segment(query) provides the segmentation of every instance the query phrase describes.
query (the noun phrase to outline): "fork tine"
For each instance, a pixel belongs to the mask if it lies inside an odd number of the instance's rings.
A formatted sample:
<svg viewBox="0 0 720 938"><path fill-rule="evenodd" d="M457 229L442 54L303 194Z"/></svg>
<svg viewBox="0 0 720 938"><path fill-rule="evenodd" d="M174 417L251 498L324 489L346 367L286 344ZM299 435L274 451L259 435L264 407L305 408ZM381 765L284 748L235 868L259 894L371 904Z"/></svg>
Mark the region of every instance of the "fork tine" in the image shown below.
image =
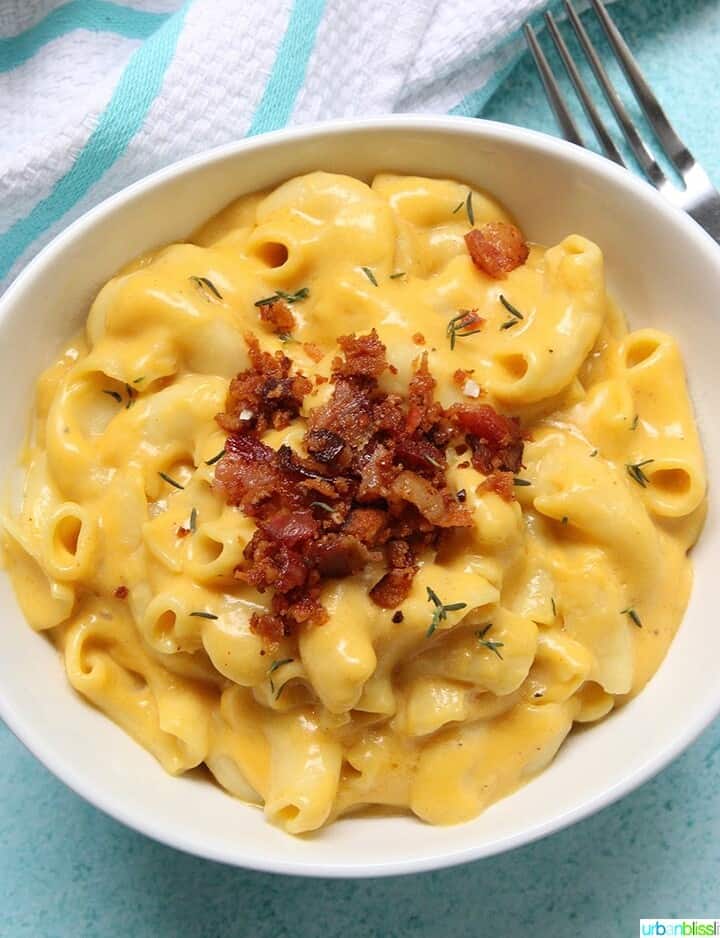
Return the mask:
<svg viewBox="0 0 720 938"><path fill-rule="evenodd" d="M592 0L593 6L626 77L650 125L668 157L681 173L690 169L694 160L688 149L678 136L664 112L659 102L644 78L636 61L617 27L609 15L602 0Z"/></svg>
<svg viewBox="0 0 720 938"><path fill-rule="evenodd" d="M669 186L667 178L642 140L617 92L612 84L584 27L570 0L565 0L565 6L569 19L595 75L632 151L645 174L657 188Z"/></svg>
<svg viewBox="0 0 720 938"><path fill-rule="evenodd" d="M570 54L566 44L550 12L545 13L545 19L549 33L558 51L587 116L592 126L605 155L620 165L625 166L624 160L615 145L600 117L591 99L586 86Z"/></svg>
<svg viewBox="0 0 720 938"><path fill-rule="evenodd" d="M584 145L577 127L567 107L561 92L532 27L527 23L523 26L526 39L539 73L548 99L560 126L565 139L580 146Z"/></svg>

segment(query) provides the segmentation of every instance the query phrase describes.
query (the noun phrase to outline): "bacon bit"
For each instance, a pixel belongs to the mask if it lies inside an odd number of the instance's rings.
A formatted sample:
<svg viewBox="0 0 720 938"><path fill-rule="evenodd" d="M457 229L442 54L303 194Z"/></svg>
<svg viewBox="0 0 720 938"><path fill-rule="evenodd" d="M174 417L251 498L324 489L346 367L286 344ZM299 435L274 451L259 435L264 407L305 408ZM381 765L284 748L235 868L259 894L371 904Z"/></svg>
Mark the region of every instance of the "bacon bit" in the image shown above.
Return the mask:
<svg viewBox="0 0 720 938"><path fill-rule="evenodd" d="M413 579L418 568L414 566L407 568L394 569L385 574L372 588L369 595L376 605L386 609L391 609L395 608L406 599L410 591Z"/></svg>
<svg viewBox="0 0 720 938"><path fill-rule="evenodd" d="M336 357L333 362L333 378L366 379L377 379L388 366L385 353L386 349L374 328L369 335L357 337L353 334L339 337L337 341L345 358Z"/></svg>
<svg viewBox="0 0 720 938"><path fill-rule="evenodd" d="M507 501L512 501L514 498L513 472L497 471L489 475L487 479L478 487L479 491L489 491L494 492Z"/></svg>
<svg viewBox="0 0 720 938"><path fill-rule="evenodd" d="M122 585L117 587L114 593L115 598L122 600L126 599L129 594L129 591L126 585Z"/></svg>
<svg viewBox="0 0 720 938"><path fill-rule="evenodd" d="M290 334L295 326L295 318L288 304L282 299L278 299L271 303L267 303L258 307L259 316L261 321L270 326L271 330L276 334Z"/></svg>
<svg viewBox="0 0 720 938"><path fill-rule="evenodd" d="M469 380L474 372L474 369L457 369L453 374L453 384L462 389L468 379Z"/></svg>
<svg viewBox="0 0 720 938"><path fill-rule="evenodd" d="M388 369L393 375L397 375L398 374L398 370L396 366L391 364L389 366L388 364Z"/></svg>
<svg viewBox="0 0 720 938"><path fill-rule="evenodd" d="M299 374L291 375L292 361L280 351L272 355L261 350L258 340L251 332L245 336L250 362L250 368L238 374L231 382L226 403L226 411L216 417L220 426L229 433L236 433L252 429L260 433L270 428L283 429L298 415L305 395L312 391L312 384L307 378Z"/></svg>
<svg viewBox="0 0 720 938"><path fill-rule="evenodd" d="M420 332L416 332L412 337L412 341L417 345L422 346L426 344L425 336Z"/></svg>
<svg viewBox="0 0 720 938"><path fill-rule="evenodd" d="M436 548L449 533L472 525L472 516L446 484L446 448L462 434L476 459L503 471L522 441L517 424L485 405L455 405L447 411L434 399L435 382L424 353L404 397L382 391L377 380L388 367L385 347L374 331L366 336L344 336L338 341L343 354L333 359L333 393L326 403L309 411L304 442L308 456L301 456L285 445L274 451L258 438L271 419L257 390L256 380L307 381L300 375L291 376L291 362L284 355L268 356L249 340L252 369L234 378L228 397L228 414L250 403L260 416L255 423L245 422L228 436L223 459L217 465L214 482L228 500L256 522L256 530L234 575L260 592L272 591L268 612L253 615L250 627L267 642L277 642L303 626L321 625L329 616L319 600L325 579L357 575L371 564L385 564L385 572L370 591L371 599L383 608L396 608L409 594L422 552ZM303 395L290 395L298 408Z"/></svg>
<svg viewBox="0 0 720 938"><path fill-rule="evenodd" d="M318 375L315 378L315 382L316 386L320 386L326 383L328 383L329 379L326 376Z"/></svg>
<svg viewBox="0 0 720 938"><path fill-rule="evenodd" d="M519 229L511 224L499 221L484 224L481 229L473 229L464 236L473 264L494 279L503 279L510 272L527 261L529 249Z"/></svg>
<svg viewBox="0 0 720 938"><path fill-rule="evenodd" d="M393 615L391 620L394 624L398 624L404 621L404 615L401 610L397 610Z"/></svg>
<svg viewBox="0 0 720 938"><path fill-rule="evenodd" d="M185 528L184 526L179 526L177 530L177 537L182 538L186 537L191 533L189 528Z"/></svg>
<svg viewBox="0 0 720 938"><path fill-rule="evenodd" d="M470 462L466 460L458 464L458 468L464 469L465 468L469 468L471 464Z"/></svg>
<svg viewBox="0 0 720 938"><path fill-rule="evenodd" d="M490 475L494 470L517 472L522 466L523 442L522 431L517 420L500 415L488 404L455 404L448 410L448 415L456 426L467 433L466 439L473 453L472 462L474 467L486 475Z"/></svg>
<svg viewBox="0 0 720 938"><path fill-rule="evenodd" d="M324 356L324 353L320 347L313 343L305 342L302 347L308 357L318 364Z"/></svg>

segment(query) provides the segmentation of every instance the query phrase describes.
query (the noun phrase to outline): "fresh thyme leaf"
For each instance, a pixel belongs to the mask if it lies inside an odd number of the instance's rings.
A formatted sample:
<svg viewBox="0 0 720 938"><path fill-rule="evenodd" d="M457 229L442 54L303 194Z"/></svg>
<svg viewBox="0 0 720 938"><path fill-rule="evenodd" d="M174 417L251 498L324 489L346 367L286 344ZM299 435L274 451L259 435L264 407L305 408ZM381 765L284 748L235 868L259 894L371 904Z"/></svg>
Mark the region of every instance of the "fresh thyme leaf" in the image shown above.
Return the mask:
<svg viewBox="0 0 720 938"><path fill-rule="evenodd" d="M134 403L134 399L137 393L136 390L126 383L125 385L127 397L126 409L129 409Z"/></svg>
<svg viewBox="0 0 720 938"><path fill-rule="evenodd" d="M398 279L405 276L405 272L403 271L399 271L389 276L389 279L393 280Z"/></svg>
<svg viewBox="0 0 720 938"><path fill-rule="evenodd" d="M299 289L294 293L289 293L280 289L274 294L254 302L254 306L258 307L274 303L281 299L290 304L304 300L309 296L309 288L305 287Z"/></svg>
<svg viewBox="0 0 720 938"><path fill-rule="evenodd" d="M293 336L289 333L278 333L278 338L284 343L292 343L296 341Z"/></svg>
<svg viewBox="0 0 720 938"><path fill-rule="evenodd" d="M472 201L472 191L468 191L465 203L466 209L466 213L471 226L474 226L475 222L474 211Z"/></svg>
<svg viewBox="0 0 720 938"><path fill-rule="evenodd" d="M520 320L516 318L512 318L505 321L501 324L500 329L501 331L506 330L512 328L518 324Z"/></svg>
<svg viewBox="0 0 720 938"><path fill-rule="evenodd" d="M193 507L190 514L189 523L189 530L194 534L197 529L197 508Z"/></svg>
<svg viewBox="0 0 720 938"><path fill-rule="evenodd" d="M590 453L590 458L596 457L598 455L598 451L599 450L595 449Z"/></svg>
<svg viewBox="0 0 720 938"><path fill-rule="evenodd" d="M522 487L527 486L531 486L532 482L530 480L524 479L517 477L513 477L513 485Z"/></svg>
<svg viewBox="0 0 720 938"><path fill-rule="evenodd" d="M219 300L223 299L222 295L213 283L213 282L206 277L192 275L189 278L208 299L212 299L214 297Z"/></svg>
<svg viewBox="0 0 720 938"><path fill-rule="evenodd" d="M635 431L637 428L639 419L639 415L637 414L636 413L631 424L630 429L631 431Z"/></svg>
<svg viewBox="0 0 720 938"><path fill-rule="evenodd" d="M503 656L497 649L504 647L504 643L488 639L485 639L485 636L492 627L492 623L489 623L480 629L475 631L475 635L478 640L479 644L485 647L496 655L499 659L503 660Z"/></svg>
<svg viewBox="0 0 720 938"><path fill-rule="evenodd" d="M426 587L427 597L427 601L432 603L434 607L432 615L431 623L426 633L426 638L429 638L437 628L439 624L447 619L447 613L451 611L457 611L466 608L467 604L463 602L459 602L448 604L444 604L440 599L436 592L430 587Z"/></svg>
<svg viewBox="0 0 720 938"><path fill-rule="evenodd" d="M450 341L450 349L454 350L457 338L471 336L482 331L482 323L479 316L475 319L476 315L474 310L462 310L459 314L452 318L448 323L446 330L446 334ZM471 328L477 324L478 328Z"/></svg>
<svg viewBox="0 0 720 938"><path fill-rule="evenodd" d="M378 285L376 278L373 272L370 268L362 266L361 268L364 273L368 279L373 285L377 287Z"/></svg>
<svg viewBox="0 0 720 938"><path fill-rule="evenodd" d="M218 616L214 614L208 612L202 611L194 611L189 614L192 617L198 617L211 620L217 620Z"/></svg>
<svg viewBox="0 0 720 938"><path fill-rule="evenodd" d="M635 609L629 607L621 611L621 614L627 614L631 620L638 628L642 628L642 623Z"/></svg>
<svg viewBox="0 0 720 938"><path fill-rule="evenodd" d="M112 390L103 390L103 393L111 397L119 403L122 403L122 398L120 394L116 391Z"/></svg>
<svg viewBox="0 0 720 938"><path fill-rule="evenodd" d="M332 513L336 510L332 506L325 502L321 501L314 501L310 503L312 507L318 507L328 512L328 513Z"/></svg>
<svg viewBox="0 0 720 938"><path fill-rule="evenodd" d="M524 316L513 304L509 302L503 294L499 294L499 299L502 304L509 313L515 318L519 320L523 320Z"/></svg>
<svg viewBox="0 0 720 938"><path fill-rule="evenodd" d="M643 471L643 467L655 461L651 458L639 462L635 464L626 464L625 467L628 474L634 481L644 488L648 486L649 480Z"/></svg>
<svg viewBox="0 0 720 938"><path fill-rule="evenodd" d="M553 597L551 597L551 605L553 616L557 615L556 605L555 601Z"/></svg>
<svg viewBox="0 0 720 938"><path fill-rule="evenodd" d="M452 211L452 215L457 213L462 209L465 202L464 200L461 200Z"/></svg>
<svg viewBox="0 0 720 938"><path fill-rule="evenodd" d="M133 380L133 384L137 384L145 380L145 376L141 376L141 377L136 378Z"/></svg>
<svg viewBox="0 0 720 938"><path fill-rule="evenodd" d="M172 486L178 489L183 490L184 486L179 483L167 474L161 471L158 471L159 476Z"/></svg>
<svg viewBox="0 0 720 938"><path fill-rule="evenodd" d="M222 450L210 459L204 462L208 466L213 465L219 461L225 454L225 449L223 448Z"/></svg>

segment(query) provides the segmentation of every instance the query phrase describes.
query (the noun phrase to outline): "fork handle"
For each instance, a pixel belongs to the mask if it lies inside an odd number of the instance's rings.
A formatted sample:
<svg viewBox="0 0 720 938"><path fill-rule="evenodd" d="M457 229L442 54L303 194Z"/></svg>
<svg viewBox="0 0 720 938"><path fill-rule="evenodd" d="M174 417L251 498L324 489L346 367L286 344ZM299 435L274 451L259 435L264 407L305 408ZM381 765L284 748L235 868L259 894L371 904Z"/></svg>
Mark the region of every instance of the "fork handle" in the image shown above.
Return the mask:
<svg viewBox="0 0 720 938"><path fill-rule="evenodd" d="M715 194L707 197L700 202L697 206L692 208L688 212L695 221L709 233L714 240L720 244L720 194Z"/></svg>

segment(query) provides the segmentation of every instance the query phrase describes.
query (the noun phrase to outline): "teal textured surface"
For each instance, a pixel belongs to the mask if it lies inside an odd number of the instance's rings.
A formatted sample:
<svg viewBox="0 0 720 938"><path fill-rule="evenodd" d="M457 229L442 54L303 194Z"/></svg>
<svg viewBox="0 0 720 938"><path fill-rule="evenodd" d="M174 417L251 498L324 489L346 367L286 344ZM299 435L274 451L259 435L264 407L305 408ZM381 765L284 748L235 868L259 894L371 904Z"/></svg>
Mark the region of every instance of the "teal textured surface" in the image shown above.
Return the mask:
<svg viewBox="0 0 720 938"><path fill-rule="evenodd" d="M244 936L255 938L327 938L373 938L498 935L510 938L534 934L556 938L636 935L639 917L720 916L720 723L716 723L669 769L618 804L568 830L512 853L449 870L391 880L352 881L304 880L241 871L190 857L152 842L99 813L55 780L4 728L0 726L0 935L33 938L130 935L134 938ZM720 185L720 89L720 4L714 0L626 0L612 11L681 135ZM486 103L480 116L556 132L530 59L525 54Z"/></svg>

